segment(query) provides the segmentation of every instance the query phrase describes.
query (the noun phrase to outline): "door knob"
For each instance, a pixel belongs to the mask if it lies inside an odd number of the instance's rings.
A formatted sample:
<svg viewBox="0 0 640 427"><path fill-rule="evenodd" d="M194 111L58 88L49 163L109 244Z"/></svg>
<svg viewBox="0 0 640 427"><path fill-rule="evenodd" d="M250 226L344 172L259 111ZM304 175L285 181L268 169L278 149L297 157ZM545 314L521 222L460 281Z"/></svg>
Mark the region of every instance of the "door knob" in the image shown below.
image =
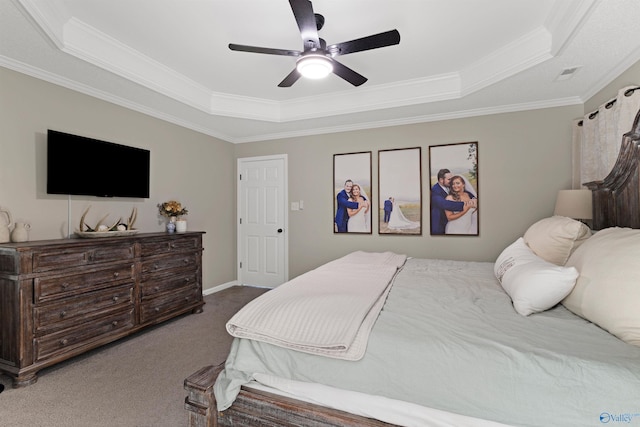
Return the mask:
<svg viewBox="0 0 640 427"><path fill-rule="evenodd" d="M278 233L282 233L283 231L282 227L281 229L280 227L277 231Z"/></svg>

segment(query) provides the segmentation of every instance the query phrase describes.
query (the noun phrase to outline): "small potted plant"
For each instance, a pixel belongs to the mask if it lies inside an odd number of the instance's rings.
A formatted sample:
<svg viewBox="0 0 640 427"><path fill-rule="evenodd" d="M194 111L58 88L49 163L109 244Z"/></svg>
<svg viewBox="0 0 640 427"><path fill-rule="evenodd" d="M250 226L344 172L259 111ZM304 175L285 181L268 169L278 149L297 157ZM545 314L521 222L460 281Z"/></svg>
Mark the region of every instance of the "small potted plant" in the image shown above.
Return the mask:
<svg viewBox="0 0 640 427"><path fill-rule="evenodd" d="M158 204L159 212L161 215L169 219L167 226L167 231L171 233L175 231L182 232L186 231L186 220L181 217L188 215L188 211L179 201L171 200L163 203Z"/></svg>

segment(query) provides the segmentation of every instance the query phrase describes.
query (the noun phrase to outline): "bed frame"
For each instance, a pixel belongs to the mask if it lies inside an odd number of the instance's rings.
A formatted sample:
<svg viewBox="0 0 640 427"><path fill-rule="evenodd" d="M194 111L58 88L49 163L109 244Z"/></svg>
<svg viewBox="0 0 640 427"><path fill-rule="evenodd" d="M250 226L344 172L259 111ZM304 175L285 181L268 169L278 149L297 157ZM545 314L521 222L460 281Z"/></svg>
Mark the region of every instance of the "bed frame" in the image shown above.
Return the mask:
<svg viewBox="0 0 640 427"><path fill-rule="evenodd" d="M617 159L610 173L603 180L584 183L586 187L592 191L593 205L593 230L599 230L612 226L635 228L640 228L640 177L639 173L640 151L640 110L636 116L631 130L624 134Z"/></svg>
<svg viewBox="0 0 640 427"><path fill-rule="evenodd" d="M394 425L351 414L346 412L308 403L267 392L247 388L243 386L232 406L223 412L217 412L215 399L213 393L213 385L224 364L216 366L208 366L201 369L186 379L184 383L185 388L189 393L185 400L185 408L188 412L190 427L255 426L284 427L297 427L301 426L326 427L332 426L339 427L386 427Z"/></svg>
<svg viewBox="0 0 640 427"><path fill-rule="evenodd" d="M184 386L188 393L185 402L190 427L257 426L289 427L298 426L328 427L333 426L350 427L363 426L380 427L393 425L387 423L265 392L243 387L233 405L223 412L217 412L215 398L213 394L213 385L224 364L216 366L206 366L185 379ZM636 228L640 228L640 110L635 118L632 129L623 136L620 152L612 171L601 181L595 181L583 184L592 191L593 205L593 230L599 230L614 226Z"/></svg>

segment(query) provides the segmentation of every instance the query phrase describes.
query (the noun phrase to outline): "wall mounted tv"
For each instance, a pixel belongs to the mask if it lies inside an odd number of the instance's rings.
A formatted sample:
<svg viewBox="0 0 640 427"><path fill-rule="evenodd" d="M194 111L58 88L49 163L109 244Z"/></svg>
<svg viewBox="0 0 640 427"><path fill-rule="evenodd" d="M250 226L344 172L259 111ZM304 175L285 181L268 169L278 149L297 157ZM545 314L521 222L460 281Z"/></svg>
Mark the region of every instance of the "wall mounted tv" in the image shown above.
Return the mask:
<svg viewBox="0 0 640 427"><path fill-rule="evenodd" d="M47 139L47 194L83 195L109 197L149 198L150 166L150 151L142 149L70 134L48 129Z"/></svg>

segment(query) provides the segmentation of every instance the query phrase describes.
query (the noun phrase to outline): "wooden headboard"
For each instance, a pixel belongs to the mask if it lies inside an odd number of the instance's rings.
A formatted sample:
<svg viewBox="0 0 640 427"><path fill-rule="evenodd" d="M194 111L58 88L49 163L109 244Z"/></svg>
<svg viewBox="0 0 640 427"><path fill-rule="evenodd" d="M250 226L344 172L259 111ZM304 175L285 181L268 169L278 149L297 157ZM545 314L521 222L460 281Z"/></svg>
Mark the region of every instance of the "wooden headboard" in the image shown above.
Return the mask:
<svg viewBox="0 0 640 427"><path fill-rule="evenodd" d="M610 173L603 180L584 183L586 187L592 191L593 209L593 229L598 230L616 226L621 227L640 228L640 176L639 172L640 154L640 110L636 116L631 130L624 134L617 159Z"/></svg>

